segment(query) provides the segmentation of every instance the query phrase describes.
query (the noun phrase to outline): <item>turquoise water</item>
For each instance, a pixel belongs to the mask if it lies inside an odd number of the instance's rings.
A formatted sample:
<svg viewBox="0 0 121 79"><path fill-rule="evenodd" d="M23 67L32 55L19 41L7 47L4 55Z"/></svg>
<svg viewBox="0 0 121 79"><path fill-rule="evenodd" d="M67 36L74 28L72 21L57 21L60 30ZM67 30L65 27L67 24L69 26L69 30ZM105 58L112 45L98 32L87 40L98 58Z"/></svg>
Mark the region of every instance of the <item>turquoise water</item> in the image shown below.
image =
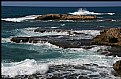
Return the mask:
<svg viewBox="0 0 121 79"><path fill-rule="evenodd" d="M48 27L52 28L54 27L63 29L67 29L80 30L84 32L84 33L88 33L87 31L85 32L85 30L90 30L90 33L94 34L99 33L99 28L106 28L117 27L121 27L121 7L83 7L85 8L89 11L97 13L115 13L114 15L110 15L106 14L97 16L102 18L100 18L94 21L90 21L86 22L80 21L76 22L72 21L37 21L32 19L30 20L26 19L26 16L31 16L31 18L34 17L30 15L39 15L53 13L62 13L67 14L70 12L76 12L80 7L55 7L57 8L51 7L52 8L46 7L2 7L2 16L1 18L6 20L2 20L2 27L1 25L2 30L1 34L2 42L1 47L2 45L2 51L1 55L2 59L2 63L6 64L7 63L11 64L9 63L21 62L23 61L28 62L32 62L33 59L38 62L42 62L54 64L61 63L59 64L64 63L68 64L69 63L73 64L78 63L78 64L91 63L95 63L101 65L108 66L110 67L114 62L117 58L113 57L108 57L101 55L96 51L99 49L106 49L111 47L109 46L96 46L93 48L88 50L80 48L71 48L65 49L59 48L56 46L52 45L48 43L43 44L43 43L32 44L26 43L19 43L21 44L12 43L10 40L11 37L22 36L37 36L44 35L39 33L34 33L32 30L38 27ZM104 20L106 19L110 19L114 21L108 22L110 21L101 21L99 20ZM50 35L55 34L57 33L48 33ZM9 20L13 20L14 17L14 21L7 21ZM26 61L24 60L28 59L30 60ZM22 21L21 18L24 18ZM19 21L20 22L15 22L15 21ZM5 64L3 67L4 68Z"/></svg>

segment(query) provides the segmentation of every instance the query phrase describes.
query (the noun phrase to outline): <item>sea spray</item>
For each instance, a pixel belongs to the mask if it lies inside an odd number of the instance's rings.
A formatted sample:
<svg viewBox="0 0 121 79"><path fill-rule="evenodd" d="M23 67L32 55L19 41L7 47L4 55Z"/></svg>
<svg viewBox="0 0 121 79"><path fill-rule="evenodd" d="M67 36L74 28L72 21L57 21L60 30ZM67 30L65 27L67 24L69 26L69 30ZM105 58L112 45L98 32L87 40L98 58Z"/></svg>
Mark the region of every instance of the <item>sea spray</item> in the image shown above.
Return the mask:
<svg viewBox="0 0 121 79"><path fill-rule="evenodd" d="M27 20L35 19L37 17L42 15L27 15L29 16L15 18L2 18L1 20L14 22L21 22Z"/></svg>
<svg viewBox="0 0 121 79"><path fill-rule="evenodd" d="M33 60L27 59L25 60L20 62L14 63L16 62L12 63L11 62L11 66L8 66L8 67L3 64L7 64L6 63L2 64L2 75L10 76L11 77L15 77L17 75L32 75L34 73L38 73L39 72L41 74L45 74L48 70L48 65L46 64L39 64L41 65L37 64L37 62L36 61L32 59Z"/></svg>
<svg viewBox="0 0 121 79"><path fill-rule="evenodd" d="M77 12L70 13L68 14L77 15L106 15L106 14L110 15L114 15L116 13L97 13L88 11L85 9L79 8Z"/></svg>

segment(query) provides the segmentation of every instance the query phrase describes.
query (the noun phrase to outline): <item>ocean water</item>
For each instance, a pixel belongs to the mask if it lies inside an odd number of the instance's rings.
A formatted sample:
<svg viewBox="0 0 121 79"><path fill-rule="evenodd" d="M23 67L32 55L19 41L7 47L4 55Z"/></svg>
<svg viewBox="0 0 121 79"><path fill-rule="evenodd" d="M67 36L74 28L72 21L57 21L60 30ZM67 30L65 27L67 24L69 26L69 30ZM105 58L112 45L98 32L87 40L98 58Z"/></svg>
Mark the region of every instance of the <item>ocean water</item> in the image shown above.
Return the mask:
<svg viewBox="0 0 121 79"><path fill-rule="evenodd" d="M87 75L91 74L100 75L96 78L98 79L102 78L109 79L118 79L118 77L116 77L111 73L113 69L112 66L114 62L121 59L121 57L117 57L101 55L97 50L102 49L102 50L106 49L110 49L110 46L99 46L97 45L90 49L76 48L70 48L64 49L46 42L47 43L38 43L34 44L30 43L14 43L9 40L13 37L22 36L34 36L55 35L64 35L68 34L66 32L60 33L53 32L49 33L37 33L33 32L33 30L39 27L58 28L63 29L67 29L80 30L78 31L85 34L89 34L92 36L85 36L81 38L88 39L100 34L100 29L107 28L117 27L121 27L121 7L84 7L82 8L87 9L89 15L90 14L97 15L98 19L90 21L75 21L71 20L51 21L53 20L41 21L35 20L33 19L44 14L56 13L63 14L75 13L73 12L79 13L79 11L78 10L83 7L12 7L8 6L10 7L2 7L1 15L2 14L1 18L2 22L1 27L1 46L2 54L1 52L2 62L2 75L11 76L9 77L14 77L17 75L30 75L39 72L40 74L44 74L48 71L50 66L53 65L60 65L64 64L69 65L75 65L92 64L90 63L96 64L99 66L103 66L103 71L102 68L95 67L95 72L92 71L88 72L88 70L82 71L78 71L78 69L75 73L81 74L82 73L86 73ZM101 76L100 73L104 73L105 72L109 75L103 76ZM89 68L91 69L92 68L93 70L93 66Z"/></svg>

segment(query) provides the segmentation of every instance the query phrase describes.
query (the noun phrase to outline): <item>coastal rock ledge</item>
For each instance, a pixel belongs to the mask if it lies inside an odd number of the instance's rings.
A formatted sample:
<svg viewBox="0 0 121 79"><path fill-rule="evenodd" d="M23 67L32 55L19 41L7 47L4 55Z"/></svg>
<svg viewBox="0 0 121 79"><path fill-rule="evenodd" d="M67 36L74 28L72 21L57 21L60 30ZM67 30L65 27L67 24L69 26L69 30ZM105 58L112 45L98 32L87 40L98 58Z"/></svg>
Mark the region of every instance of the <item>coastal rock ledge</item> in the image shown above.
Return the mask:
<svg viewBox="0 0 121 79"><path fill-rule="evenodd" d="M116 72L116 75L120 77L121 77L121 60L117 61L115 61L117 62L113 64L113 68Z"/></svg>
<svg viewBox="0 0 121 79"><path fill-rule="evenodd" d="M39 16L36 18L34 19L37 20L92 20L98 18L96 16L90 15L75 15L61 14L47 14L45 15Z"/></svg>
<svg viewBox="0 0 121 79"><path fill-rule="evenodd" d="M117 46L121 46L121 28L112 28L108 29L105 29L100 32L100 35L97 35L97 36L93 38L92 44L103 45Z"/></svg>

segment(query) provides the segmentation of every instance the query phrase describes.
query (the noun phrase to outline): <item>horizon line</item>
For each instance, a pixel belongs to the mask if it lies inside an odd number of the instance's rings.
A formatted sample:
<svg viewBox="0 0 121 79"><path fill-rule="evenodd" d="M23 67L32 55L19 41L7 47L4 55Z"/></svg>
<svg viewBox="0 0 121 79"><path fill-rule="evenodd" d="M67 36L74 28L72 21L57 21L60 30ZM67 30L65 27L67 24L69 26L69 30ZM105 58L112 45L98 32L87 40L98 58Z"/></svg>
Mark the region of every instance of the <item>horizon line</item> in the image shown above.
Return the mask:
<svg viewBox="0 0 121 79"><path fill-rule="evenodd" d="M3 7L121 7L121 6L0 6Z"/></svg>
<svg viewBox="0 0 121 79"><path fill-rule="evenodd" d="M111 2L107 1L92 1L94 2L88 1L2 1L1 3L2 5L0 6L34 6L32 7L36 6L34 7L39 6L37 7L41 6L39 7L43 6L44 8L44 6L49 7L94 7L109 6L121 6L121 1L109 1Z"/></svg>

